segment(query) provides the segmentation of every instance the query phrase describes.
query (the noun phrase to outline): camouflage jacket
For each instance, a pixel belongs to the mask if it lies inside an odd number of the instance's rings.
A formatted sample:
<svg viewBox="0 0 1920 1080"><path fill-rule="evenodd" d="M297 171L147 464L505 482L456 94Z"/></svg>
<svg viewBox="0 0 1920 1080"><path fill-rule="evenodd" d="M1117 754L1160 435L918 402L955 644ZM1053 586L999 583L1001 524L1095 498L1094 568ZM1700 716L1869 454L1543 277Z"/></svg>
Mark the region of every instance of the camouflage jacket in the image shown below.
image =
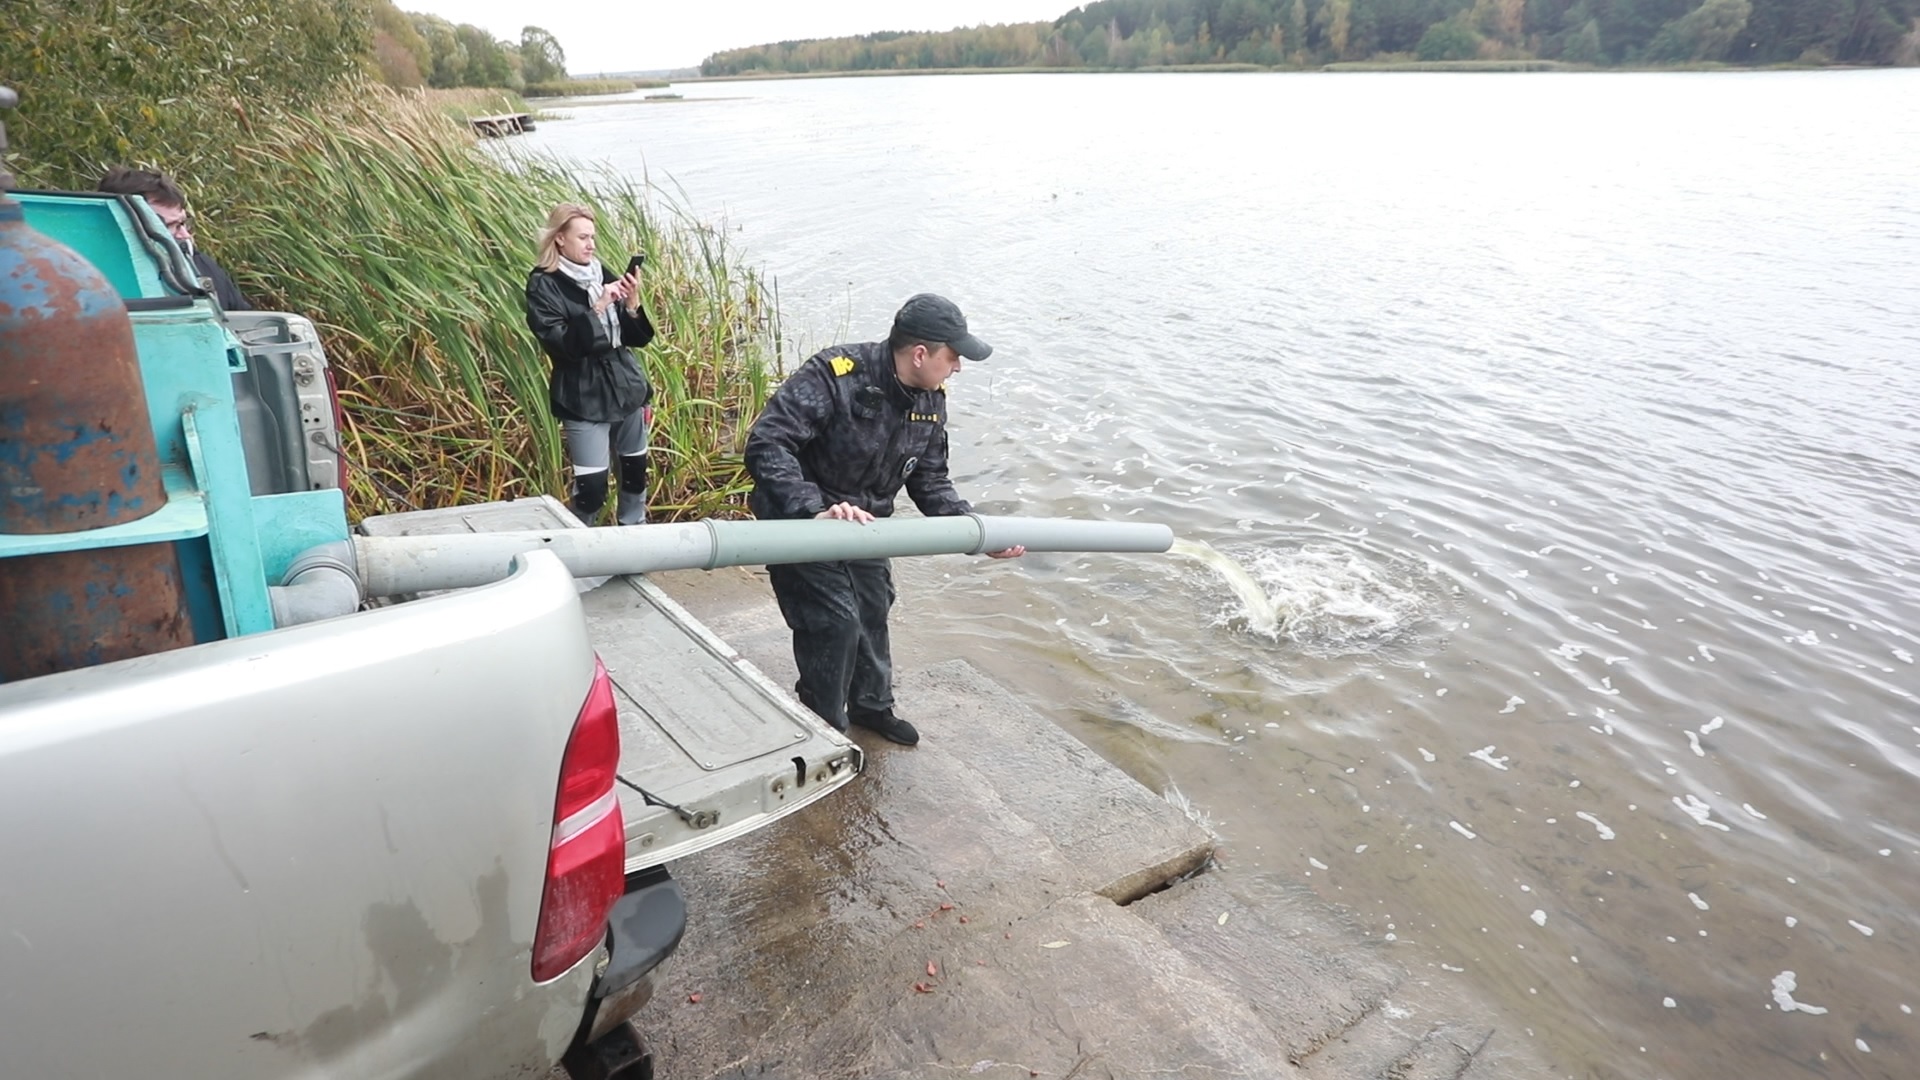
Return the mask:
<svg viewBox="0 0 1920 1080"><path fill-rule="evenodd" d="M810 358L778 388L748 435L744 461L756 485L749 502L756 516L765 519L809 518L836 502L848 502L879 517L891 516L896 496L903 486L923 515L942 516L971 512L970 504L958 496L949 478L945 390L910 390L896 379L890 347L884 341L831 347Z"/></svg>

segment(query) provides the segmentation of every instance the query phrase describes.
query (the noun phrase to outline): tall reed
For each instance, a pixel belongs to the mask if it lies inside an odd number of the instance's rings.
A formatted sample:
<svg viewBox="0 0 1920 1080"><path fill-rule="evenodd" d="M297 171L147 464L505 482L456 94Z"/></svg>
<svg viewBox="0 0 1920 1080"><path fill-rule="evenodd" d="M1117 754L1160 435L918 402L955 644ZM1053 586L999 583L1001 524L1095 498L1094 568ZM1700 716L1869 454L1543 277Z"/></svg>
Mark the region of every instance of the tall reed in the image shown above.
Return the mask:
<svg viewBox="0 0 1920 1080"><path fill-rule="evenodd" d="M257 302L307 314L319 325L339 374L347 417L346 446L354 466L350 503L359 514L564 491L564 453L547 401L547 363L525 326L522 301L536 233L555 202L584 200L597 211L601 250L621 264L627 252L645 251L644 299L659 335L641 355L656 388L651 502L656 519L724 513L737 509L749 485L738 450L745 429L765 403L776 362L776 311L761 280L720 232L656 201L640 184L603 170L582 175L569 163L523 154L503 161L477 147L470 135L422 97L370 91L357 103L319 117L291 118L267 138L238 147L217 251Z"/></svg>

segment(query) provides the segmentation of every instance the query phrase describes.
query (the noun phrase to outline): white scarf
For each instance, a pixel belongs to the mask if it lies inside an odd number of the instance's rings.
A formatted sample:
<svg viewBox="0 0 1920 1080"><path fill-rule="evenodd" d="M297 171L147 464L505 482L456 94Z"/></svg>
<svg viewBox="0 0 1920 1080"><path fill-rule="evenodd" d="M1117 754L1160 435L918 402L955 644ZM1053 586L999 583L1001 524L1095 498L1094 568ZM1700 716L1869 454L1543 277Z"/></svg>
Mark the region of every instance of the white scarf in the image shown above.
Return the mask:
<svg viewBox="0 0 1920 1080"><path fill-rule="evenodd" d="M605 293L603 266L597 258L586 264L575 263L561 255L558 259L558 268L587 291L590 308L598 305ZM617 348L621 342L621 329L615 304L609 303L598 313L608 331L609 342Z"/></svg>

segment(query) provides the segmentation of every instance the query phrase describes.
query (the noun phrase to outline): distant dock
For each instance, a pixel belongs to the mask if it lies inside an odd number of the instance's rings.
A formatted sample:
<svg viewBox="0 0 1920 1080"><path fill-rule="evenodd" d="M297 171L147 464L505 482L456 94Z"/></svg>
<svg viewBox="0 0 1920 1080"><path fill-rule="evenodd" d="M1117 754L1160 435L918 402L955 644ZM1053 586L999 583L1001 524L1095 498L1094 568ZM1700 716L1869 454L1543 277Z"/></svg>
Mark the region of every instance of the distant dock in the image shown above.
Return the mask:
<svg viewBox="0 0 1920 1080"><path fill-rule="evenodd" d="M469 124L476 133L485 137L500 137L533 130L535 125L533 115L529 113L515 113L470 117Z"/></svg>

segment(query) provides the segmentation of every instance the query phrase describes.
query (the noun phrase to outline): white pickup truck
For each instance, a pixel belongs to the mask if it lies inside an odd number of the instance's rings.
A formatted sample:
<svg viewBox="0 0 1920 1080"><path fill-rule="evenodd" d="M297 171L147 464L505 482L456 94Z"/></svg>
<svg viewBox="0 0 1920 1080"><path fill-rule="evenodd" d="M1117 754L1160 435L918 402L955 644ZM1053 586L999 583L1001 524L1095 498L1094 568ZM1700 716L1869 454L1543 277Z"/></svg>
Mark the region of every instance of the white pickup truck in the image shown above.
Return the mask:
<svg viewBox="0 0 1920 1080"><path fill-rule="evenodd" d="M348 537L325 360L310 324L296 316L221 314L142 201L109 196L20 193L0 210L0 821L0 1078L539 1077L562 1060L576 1077L650 1076L647 1048L628 1023L686 926L683 897L664 865L819 800L860 772L859 748L805 711L641 577L616 577L585 593L552 552L519 554L499 582L278 626L271 596L297 551ZM93 348L104 322L63 329L56 293L91 273L78 294L119 309L81 313L130 323L165 504L139 520L81 530L46 530L30 518L58 486L61 449L36 422L86 388L70 366L106 357L41 356L34 343ZM84 649L50 667L21 667L73 626L72 606L135 591L115 569L125 553L154 552L179 574L185 647ZM580 527L554 500L540 499L366 520L368 535ZM59 439L98 421L67 403Z"/></svg>
<svg viewBox="0 0 1920 1080"><path fill-rule="evenodd" d="M703 522L587 530L550 498L371 517L348 533L331 381L312 326L294 315L220 313L150 208L128 197L24 192L0 201L0 822L0 1078L536 1078L560 1061L577 1080L650 1077L651 1057L629 1021L687 926L683 896L665 866L802 808L851 781L863 766L859 747L812 715L634 571L997 550L1166 551L1173 537L1163 525L957 517L879 521Z"/></svg>

